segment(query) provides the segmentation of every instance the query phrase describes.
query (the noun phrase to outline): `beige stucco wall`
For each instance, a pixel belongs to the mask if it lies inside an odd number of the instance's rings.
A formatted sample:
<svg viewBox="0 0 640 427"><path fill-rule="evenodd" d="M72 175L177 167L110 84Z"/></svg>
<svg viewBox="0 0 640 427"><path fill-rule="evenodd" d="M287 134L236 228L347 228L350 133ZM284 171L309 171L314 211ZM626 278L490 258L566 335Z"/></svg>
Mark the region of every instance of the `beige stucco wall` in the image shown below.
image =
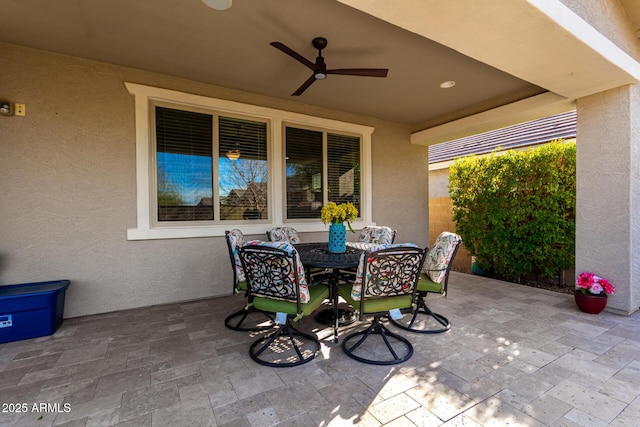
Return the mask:
<svg viewBox="0 0 640 427"><path fill-rule="evenodd" d="M127 241L126 230L136 226L136 185L134 123L134 101L123 85L127 81L372 126L376 128L372 140L373 176L373 220L398 229L398 239L426 245L428 239L427 182L427 148L410 144L408 126L302 104L101 63L0 44L3 72L0 87L1 98L26 104L27 117L0 117L0 179L2 191L0 198L0 285L68 278L73 282L67 292L65 318L142 306L228 294L231 286L231 270L224 237L167 240ZM302 237L308 241L327 238L322 232Z"/></svg>
<svg viewBox="0 0 640 427"><path fill-rule="evenodd" d="M429 173L429 198L436 198L449 197L449 167L445 168L432 170Z"/></svg>
<svg viewBox="0 0 640 427"><path fill-rule="evenodd" d="M607 310L623 313L635 312L640 305L640 181L640 88L636 85L608 91L577 100L577 191L576 246L576 273L583 271L593 271L609 279L616 287L616 293L609 298ZM629 24L624 9L618 1L608 0L561 0L569 7L591 25L636 59L640 59L640 42Z"/></svg>
<svg viewBox="0 0 640 427"><path fill-rule="evenodd" d="M379 126L373 135L374 139L380 138L390 143L374 143L372 148L373 192L373 201L374 221L379 225L388 225L397 231L395 243L412 242L424 247L428 245L429 234L428 225L428 152L427 147L420 148L410 143L410 133L408 128L393 126Z"/></svg>
<svg viewBox="0 0 640 427"><path fill-rule="evenodd" d="M638 148L640 135L638 109L638 87L626 87L580 99L578 105L577 187L576 238L576 272L591 271L608 279L616 286L616 293L609 298L608 308L625 313L636 311L640 303L640 271L640 229L638 191L640 156Z"/></svg>

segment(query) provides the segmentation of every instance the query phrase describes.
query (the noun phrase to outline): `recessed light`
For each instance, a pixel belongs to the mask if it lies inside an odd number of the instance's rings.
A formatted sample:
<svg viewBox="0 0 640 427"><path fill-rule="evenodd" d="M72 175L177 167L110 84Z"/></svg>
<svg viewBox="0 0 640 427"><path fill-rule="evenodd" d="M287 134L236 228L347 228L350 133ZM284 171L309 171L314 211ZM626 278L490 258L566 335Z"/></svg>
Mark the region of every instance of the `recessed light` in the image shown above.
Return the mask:
<svg viewBox="0 0 640 427"><path fill-rule="evenodd" d="M223 11L229 9L232 5L232 0L202 0L204 4L213 9Z"/></svg>
<svg viewBox="0 0 640 427"><path fill-rule="evenodd" d="M446 89L454 87L457 84L455 83L457 82L449 80L451 81L445 81L440 84L440 88Z"/></svg>

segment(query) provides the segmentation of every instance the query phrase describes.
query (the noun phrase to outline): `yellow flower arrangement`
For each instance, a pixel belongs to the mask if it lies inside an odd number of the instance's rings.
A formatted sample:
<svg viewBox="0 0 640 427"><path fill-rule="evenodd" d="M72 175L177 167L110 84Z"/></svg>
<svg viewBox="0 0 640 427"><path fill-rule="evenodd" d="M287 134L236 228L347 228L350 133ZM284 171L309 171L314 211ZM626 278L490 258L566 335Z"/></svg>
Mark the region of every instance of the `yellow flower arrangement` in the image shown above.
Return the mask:
<svg viewBox="0 0 640 427"><path fill-rule="evenodd" d="M351 226L351 222L357 218L358 214L358 209L350 202L337 205L335 202L330 202L326 205L322 207L321 214L321 221L326 224L336 223L337 224L342 223L346 221L351 232L354 232Z"/></svg>

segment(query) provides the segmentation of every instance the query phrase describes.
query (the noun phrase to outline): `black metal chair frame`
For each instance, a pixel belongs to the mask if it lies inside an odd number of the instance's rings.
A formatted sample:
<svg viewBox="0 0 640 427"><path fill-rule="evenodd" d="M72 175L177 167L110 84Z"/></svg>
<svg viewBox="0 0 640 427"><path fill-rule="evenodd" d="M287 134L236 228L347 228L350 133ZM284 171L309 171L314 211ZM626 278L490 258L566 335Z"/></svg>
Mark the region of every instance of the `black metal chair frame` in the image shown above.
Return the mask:
<svg viewBox="0 0 640 427"><path fill-rule="evenodd" d="M297 271L297 261L295 257L283 250L265 246L255 245L253 246L243 246L239 252L245 275L248 293L250 298L257 296L276 299L296 304L296 315L287 314L287 318L284 324L276 324L277 330L269 335L260 337L251 344L249 352L252 359L259 364L272 367L291 367L307 363L316 357L320 349L320 343L317 337L298 331L291 322L300 320L302 309L300 297L300 284L295 273L292 275L296 278L291 284L289 273ZM272 345L279 337L286 337L294 350L298 360L290 362L271 362L260 357L265 351L269 350ZM314 345L315 349L310 356L304 357L295 339L296 336L311 341ZM254 259L260 259L261 266L249 260L252 254ZM270 268L276 263L284 269L284 273L278 269ZM295 291L296 298L291 298L290 292L293 287ZM272 283L278 283L279 287L274 287Z"/></svg>
<svg viewBox="0 0 640 427"><path fill-rule="evenodd" d="M308 285L314 285L322 283L328 283L331 277L331 273L328 269L324 268L317 268L305 266L305 271ZM275 241L271 233L275 227L270 230L266 232L267 240L271 242ZM299 244L301 242L293 242L289 241L289 243L295 244ZM291 227L285 227L280 228L289 228L295 230Z"/></svg>
<svg viewBox="0 0 640 427"><path fill-rule="evenodd" d="M451 329L451 324L448 318L431 310L426 303L426 296L431 292L416 290L416 307L413 311L410 321L406 324L397 321L390 318L389 321L397 327L410 332L426 334L433 334L446 332ZM422 329L414 328L413 326L419 314L424 315L431 316L441 327L430 329ZM448 284L449 274L458 250L463 240L459 240L454 249L450 260L447 266L442 286L442 295L446 296L448 289Z"/></svg>
<svg viewBox="0 0 640 427"><path fill-rule="evenodd" d="M239 310L227 316L224 321L225 326L230 329L235 331L248 332L262 331L271 328L273 325L268 325L260 326L256 325L252 326L243 326L243 324L251 313L262 313L271 323L273 319L268 313L258 310L253 307L251 299L247 289L244 293L247 300L247 304ZM238 287L239 280L236 268L232 245L229 236L231 231L227 230L225 233L225 237L227 244L231 262L233 273L232 296L242 291ZM239 320L234 320L239 318Z"/></svg>
<svg viewBox="0 0 640 427"><path fill-rule="evenodd" d="M354 269L345 269L340 271L340 282L343 283L353 282L355 280L356 270ZM391 244L393 244L394 243L397 231L395 229L391 229ZM372 243L370 242L357 242L360 243Z"/></svg>
<svg viewBox="0 0 640 427"><path fill-rule="evenodd" d="M378 298L387 298L392 295L411 295L411 301L415 300L416 286L424 261L425 249L409 246L403 246L385 249L375 252L366 252L364 257L362 290L358 308L359 314L359 320L363 320L364 315L374 316L370 326L365 330L352 333L344 338L342 344L343 351L351 358L364 363L378 365L392 365L401 363L410 359L413 354L413 347L409 340L402 336L391 331L381 322L382 318L389 315L388 311L372 313L364 313L365 304L367 300L375 298L366 295L368 287L370 282L376 283L376 287L384 295ZM393 359L389 360L370 359L356 355L354 351L372 335L380 335ZM391 341L403 344L407 347L407 353L403 356L399 356ZM397 278L391 281L385 280L383 272L392 269ZM406 265L409 258L420 256L419 262ZM409 290L397 286L409 283L413 283ZM370 280L367 280L367 270L371 273ZM381 291L380 286L381 282L386 284ZM360 336L354 344L349 343Z"/></svg>

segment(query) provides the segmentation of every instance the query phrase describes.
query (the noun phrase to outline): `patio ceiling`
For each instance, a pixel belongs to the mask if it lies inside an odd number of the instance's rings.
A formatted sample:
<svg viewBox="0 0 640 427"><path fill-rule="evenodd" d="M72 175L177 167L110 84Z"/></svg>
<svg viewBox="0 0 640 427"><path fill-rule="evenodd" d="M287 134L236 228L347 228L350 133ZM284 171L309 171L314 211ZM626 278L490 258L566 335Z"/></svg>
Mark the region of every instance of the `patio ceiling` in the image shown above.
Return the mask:
<svg viewBox="0 0 640 427"><path fill-rule="evenodd" d="M559 15L546 6L552 2L501 0L488 3L471 0L459 0L455 2L402 0L382 3L370 0L235 0L231 9L224 11L211 10L199 0L58 0L51 2L36 0L0 0L0 41L17 45L120 65L260 94L410 124L416 130L426 129L539 95L544 103L564 101L636 81L640 75L638 64L602 36L589 32L589 27L568 9ZM268 44L273 41L280 41L311 60L317 55L310 41L317 36L327 37L328 45L323 54L329 68L390 68L387 79L333 75L314 84L298 99L289 95L311 75L310 70ZM440 89L440 82L454 80L457 84L453 89ZM627 5L627 12L640 19L638 9ZM632 16L631 23L640 21Z"/></svg>

